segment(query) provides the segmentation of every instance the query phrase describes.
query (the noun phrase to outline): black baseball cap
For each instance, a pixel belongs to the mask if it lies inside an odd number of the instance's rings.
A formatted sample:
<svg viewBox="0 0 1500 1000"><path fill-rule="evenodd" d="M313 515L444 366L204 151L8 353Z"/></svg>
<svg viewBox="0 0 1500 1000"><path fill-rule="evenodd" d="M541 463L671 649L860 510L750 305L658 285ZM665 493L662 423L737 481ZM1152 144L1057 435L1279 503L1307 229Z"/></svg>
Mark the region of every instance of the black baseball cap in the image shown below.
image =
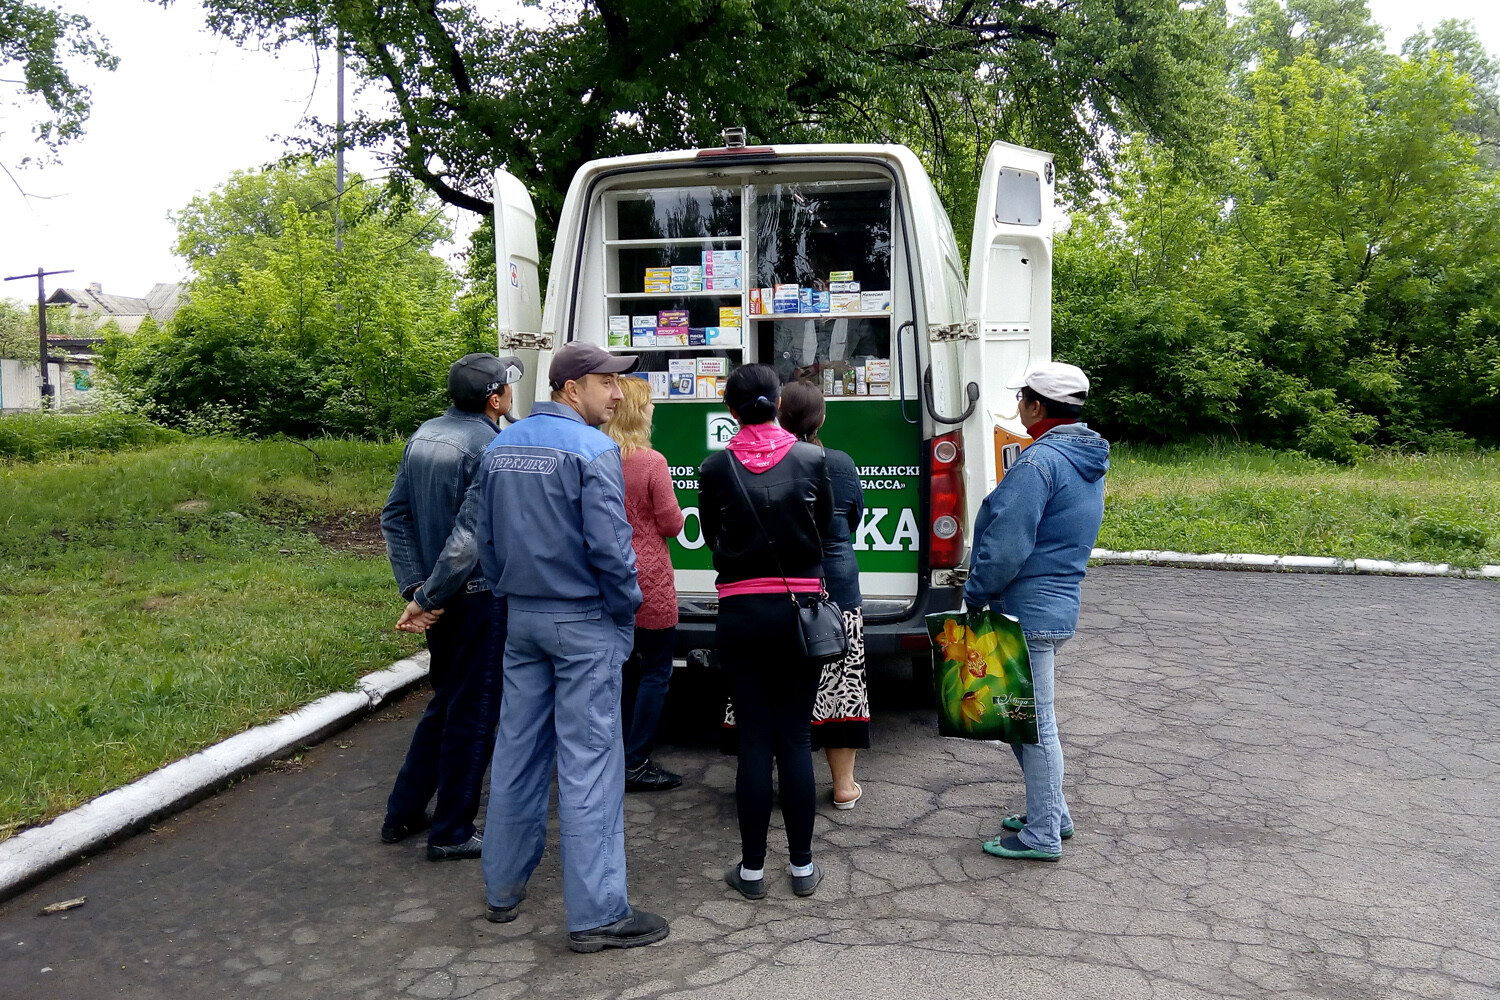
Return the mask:
<svg viewBox="0 0 1500 1000"><path fill-rule="evenodd" d="M455 405L468 412L479 412L483 410L490 395L502 390L504 386L520 381L524 374L524 366L520 359L514 356L497 357L487 353L471 353L458 360L451 366L448 376L448 392Z"/></svg>
<svg viewBox="0 0 1500 1000"><path fill-rule="evenodd" d="M560 390L568 381L580 379L588 374L605 374L630 372L640 360L634 355L616 355L597 345L574 340L560 348L554 356L549 369L549 382L554 390Z"/></svg>

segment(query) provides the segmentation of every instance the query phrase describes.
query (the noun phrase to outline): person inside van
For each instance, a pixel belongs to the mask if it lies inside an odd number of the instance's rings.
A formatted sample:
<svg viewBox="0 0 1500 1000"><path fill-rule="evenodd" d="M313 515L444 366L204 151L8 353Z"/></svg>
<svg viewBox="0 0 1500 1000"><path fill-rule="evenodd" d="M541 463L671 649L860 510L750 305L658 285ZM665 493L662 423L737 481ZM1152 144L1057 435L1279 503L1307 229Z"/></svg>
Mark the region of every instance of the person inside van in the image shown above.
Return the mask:
<svg viewBox="0 0 1500 1000"><path fill-rule="evenodd" d="M698 483L703 537L712 552L719 598L716 644L737 720L739 749L736 788L742 859L725 873L725 882L750 900L766 896L764 869L772 801L772 763L778 764L780 804L787 834L792 892L798 896L811 896L824 876L810 849L817 803L810 745L811 722L821 669L801 652L795 594L819 594L823 586L823 536L833 516L833 493L822 449L798 439L775 423L781 382L770 365L752 364L739 367L729 376L724 402L741 426L724 451L712 453L702 464Z"/></svg>
<svg viewBox="0 0 1500 1000"><path fill-rule="evenodd" d="M1034 440L984 501L976 518L970 572L962 597L969 610L986 608L1018 618L1026 640L1032 673L1039 743L1012 746L1024 775L1027 812L1002 819L1003 832L983 845L983 851L1002 858L1059 861L1062 841L1073 836L1074 826L1063 792L1063 758L1054 706L1054 661L1056 649L1075 632L1080 606L1081 581L1102 523L1105 474L1109 467L1109 442L1078 421L1089 390L1089 379L1078 366L1050 361L1032 368L1016 388L1019 418Z"/></svg>
<svg viewBox="0 0 1500 1000"><path fill-rule="evenodd" d="M856 750L870 747L870 714L864 650L859 569L851 540L863 517L864 497L857 469L851 457L840 450L824 449L834 499L833 518L823 538L824 587L843 612L850 650L844 660L822 666L812 721L812 744L825 750L833 781L832 797L836 809L851 810L862 796L862 787L853 779ZM781 426L801 440L822 448L818 433L826 419L826 404L820 388L805 382L792 382L783 387L779 410Z"/></svg>
<svg viewBox="0 0 1500 1000"><path fill-rule="evenodd" d="M636 376L619 380L623 396L603 429L619 446L623 461L626 514L633 530L632 541L643 600L634 620L634 648L624 664L621 706L625 753L625 790L629 792L669 790L681 784L681 776L657 766L650 758L672 674L672 658L679 612L667 539L679 534L685 519L674 492L666 459L650 447L654 407L648 382Z"/></svg>

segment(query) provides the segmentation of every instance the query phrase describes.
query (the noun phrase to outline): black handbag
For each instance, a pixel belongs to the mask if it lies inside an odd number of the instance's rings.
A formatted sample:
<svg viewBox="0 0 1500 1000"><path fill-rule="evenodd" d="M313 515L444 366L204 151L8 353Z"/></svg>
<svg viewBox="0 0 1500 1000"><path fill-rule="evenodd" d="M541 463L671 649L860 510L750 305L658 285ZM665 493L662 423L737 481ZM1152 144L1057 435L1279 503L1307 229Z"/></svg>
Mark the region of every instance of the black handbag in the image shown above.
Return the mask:
<svg viewBox="0 0 1500 1000"><path fill-rule="evenodd" d="M740 477L737 457L730 453L729 462L735 482L772 554L789 596L797 610L797 635L801 652L805 658L820 666L841 661L848 656L849 642L841 607L822 589L819 594L798 596L791 589L771 538L765 529L752 500Z"/></svg>

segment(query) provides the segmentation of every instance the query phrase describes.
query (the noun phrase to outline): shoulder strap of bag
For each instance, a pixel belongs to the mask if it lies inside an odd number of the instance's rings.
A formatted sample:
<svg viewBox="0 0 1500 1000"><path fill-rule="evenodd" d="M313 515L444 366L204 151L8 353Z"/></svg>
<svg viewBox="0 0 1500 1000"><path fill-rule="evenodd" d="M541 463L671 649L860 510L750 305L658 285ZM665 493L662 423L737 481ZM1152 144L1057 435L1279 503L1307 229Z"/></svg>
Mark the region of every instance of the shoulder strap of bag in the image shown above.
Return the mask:
<svg viewBox="0 0 1500 1000"><path fill-rule="evenodd" d="M773 542L760 519L754 503L740 476L739 469L739 461L732 451L727 452L732 476L741 495L770 550L789 597L796 603L796 597L790 586L789 581L781 564Z"/></svg>

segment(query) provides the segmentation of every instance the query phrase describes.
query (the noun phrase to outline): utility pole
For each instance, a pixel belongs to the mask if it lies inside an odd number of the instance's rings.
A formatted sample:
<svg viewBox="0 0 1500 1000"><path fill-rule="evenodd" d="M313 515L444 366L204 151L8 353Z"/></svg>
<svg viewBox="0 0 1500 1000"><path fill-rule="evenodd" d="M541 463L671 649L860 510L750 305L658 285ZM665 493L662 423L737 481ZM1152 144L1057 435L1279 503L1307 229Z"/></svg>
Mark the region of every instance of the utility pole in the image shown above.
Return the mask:
<svg viewBox="0 0 1500 1000"><path fill-rule="evenodd" d="M38 294L39 350L39 365L41 373L41 407L44 411L49 408L51 399L55 394L55 387L50 384L49 365L55 361L60 364L62 359L53 359L49 354L46 324L45 276L73 273L72 269L47 271L39 267L34 276L37 282ZM34 275L28 274L8 277L4 281L29 280Z"/></svg>
<svg viewBox="0 0 1500 1000"><path fill-rule="evenodd" d="M336 75L337 99L336 146L336 194L335 251L341 254L343 247L343 227L341 203L345 182L344 149L345 103L344 38L342 28L337 30L337 70Z"/></svg>

